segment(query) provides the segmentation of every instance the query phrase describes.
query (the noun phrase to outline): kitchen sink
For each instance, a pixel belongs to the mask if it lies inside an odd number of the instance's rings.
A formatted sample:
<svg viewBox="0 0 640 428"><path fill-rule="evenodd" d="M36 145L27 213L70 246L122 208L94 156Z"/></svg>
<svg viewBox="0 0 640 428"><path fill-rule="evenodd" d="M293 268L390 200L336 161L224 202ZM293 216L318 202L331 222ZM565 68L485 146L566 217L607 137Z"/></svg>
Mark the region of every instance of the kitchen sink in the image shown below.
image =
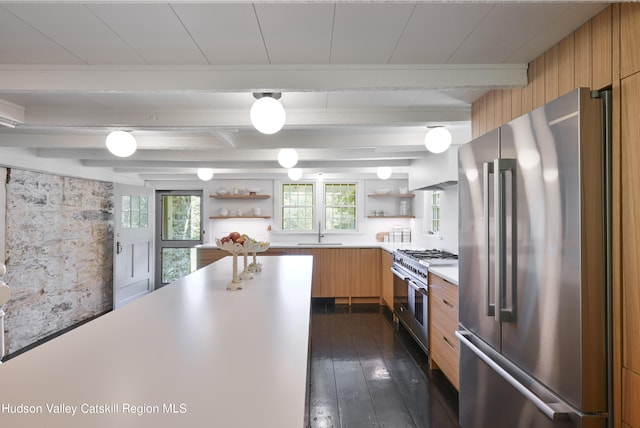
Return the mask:
<svg viewBox="0 0 640 428"><path fill-rule="evenodd" d="M332 243L328 242L326 243L322 242L324 243L299 243L296 245L303 246L337 246L344 245L341 243Z"/></svg>

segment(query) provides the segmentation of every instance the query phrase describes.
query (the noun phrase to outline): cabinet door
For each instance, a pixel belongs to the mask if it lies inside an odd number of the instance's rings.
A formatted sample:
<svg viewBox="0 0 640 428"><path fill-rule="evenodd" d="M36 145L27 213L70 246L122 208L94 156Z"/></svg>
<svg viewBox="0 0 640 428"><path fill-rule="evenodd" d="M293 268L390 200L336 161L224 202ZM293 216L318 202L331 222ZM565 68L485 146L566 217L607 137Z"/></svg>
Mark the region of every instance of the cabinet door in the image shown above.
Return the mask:
<svg viewBox="0 0 640 428"><path fill-rule="evenodd" d="M350 255L344 259L350 260L349 272L350 270L350 279L351 297L380 297L381 284L379 275L380 269L380 249L374 248L358 248L356 249L347 249Z"/></svg>
<svg viewBox="0 0 640 428"><path fill-rule="evenodd" d="M350 256L347 249L342 249L325 248L321 249L313 249L314 254L318 255L318 263L314 262L314 286L312 293L312 297L349 297L350 281Z"/></svg>
<svg viewBox="0 0 640 428"><path fill-rule="evenodd" d="M382 297L385 303L390 310L393 310L393 272L392 274L391 269L393 262L393 255L387 251L381 250L381 268L380 272L381 284L381 291Z"/></svg>

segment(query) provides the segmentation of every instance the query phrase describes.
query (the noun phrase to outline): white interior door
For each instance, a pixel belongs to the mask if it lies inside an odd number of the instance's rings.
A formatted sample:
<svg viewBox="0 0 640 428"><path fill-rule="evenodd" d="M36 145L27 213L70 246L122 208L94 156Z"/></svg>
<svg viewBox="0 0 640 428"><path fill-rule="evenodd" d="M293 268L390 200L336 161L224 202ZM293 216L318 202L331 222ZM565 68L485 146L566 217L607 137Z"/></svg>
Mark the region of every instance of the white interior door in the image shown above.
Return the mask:
<svg viewBox="0 0 640 428"><path fill-rule="evenodd" d="M114 309L124 305L154 290L153 271L153 257L154 251L153 230L153 207L154 201L152 189L143 187L115 184L115 215L113 293Z"/></svg>

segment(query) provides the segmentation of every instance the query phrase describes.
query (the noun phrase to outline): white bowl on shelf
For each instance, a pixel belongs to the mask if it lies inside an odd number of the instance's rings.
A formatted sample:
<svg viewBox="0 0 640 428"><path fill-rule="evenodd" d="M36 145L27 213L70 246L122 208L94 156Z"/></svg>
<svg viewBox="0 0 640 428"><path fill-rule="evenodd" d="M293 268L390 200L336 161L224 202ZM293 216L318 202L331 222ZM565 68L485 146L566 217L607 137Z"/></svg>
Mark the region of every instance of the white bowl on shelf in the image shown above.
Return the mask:
<svg viewBox="0 0 640 428"><path fill-rule="evenodd" d="M375 189L374 192L375 194L382 195L389 194L391 190L387 188L383 188L385 189Z"/></svg>
<svg viewBox="0 0 640 428"><path fill-rule="evenodd" d="M215 192L219 195L225 195L229 194L229 192L228 190L223 188L220 188Z"/></svg>

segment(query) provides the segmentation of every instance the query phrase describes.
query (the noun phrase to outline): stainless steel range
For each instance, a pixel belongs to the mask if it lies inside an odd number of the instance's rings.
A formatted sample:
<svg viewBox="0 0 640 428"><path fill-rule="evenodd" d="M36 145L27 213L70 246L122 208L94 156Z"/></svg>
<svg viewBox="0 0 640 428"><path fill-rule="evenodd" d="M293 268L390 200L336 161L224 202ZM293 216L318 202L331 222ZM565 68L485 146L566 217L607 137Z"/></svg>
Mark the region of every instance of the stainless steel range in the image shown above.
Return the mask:
<svg viewBox="0 0 640 428"><path fill-rule="evenodd" d="M428 272L429 266L457 263L457 255L445 251L428 249L422 250L399 250L394 251L394 262L392 268L394 276L394 310L397 320L401 322L416 340L423 350L427 353L429 352L428 312Z"/></svg>

